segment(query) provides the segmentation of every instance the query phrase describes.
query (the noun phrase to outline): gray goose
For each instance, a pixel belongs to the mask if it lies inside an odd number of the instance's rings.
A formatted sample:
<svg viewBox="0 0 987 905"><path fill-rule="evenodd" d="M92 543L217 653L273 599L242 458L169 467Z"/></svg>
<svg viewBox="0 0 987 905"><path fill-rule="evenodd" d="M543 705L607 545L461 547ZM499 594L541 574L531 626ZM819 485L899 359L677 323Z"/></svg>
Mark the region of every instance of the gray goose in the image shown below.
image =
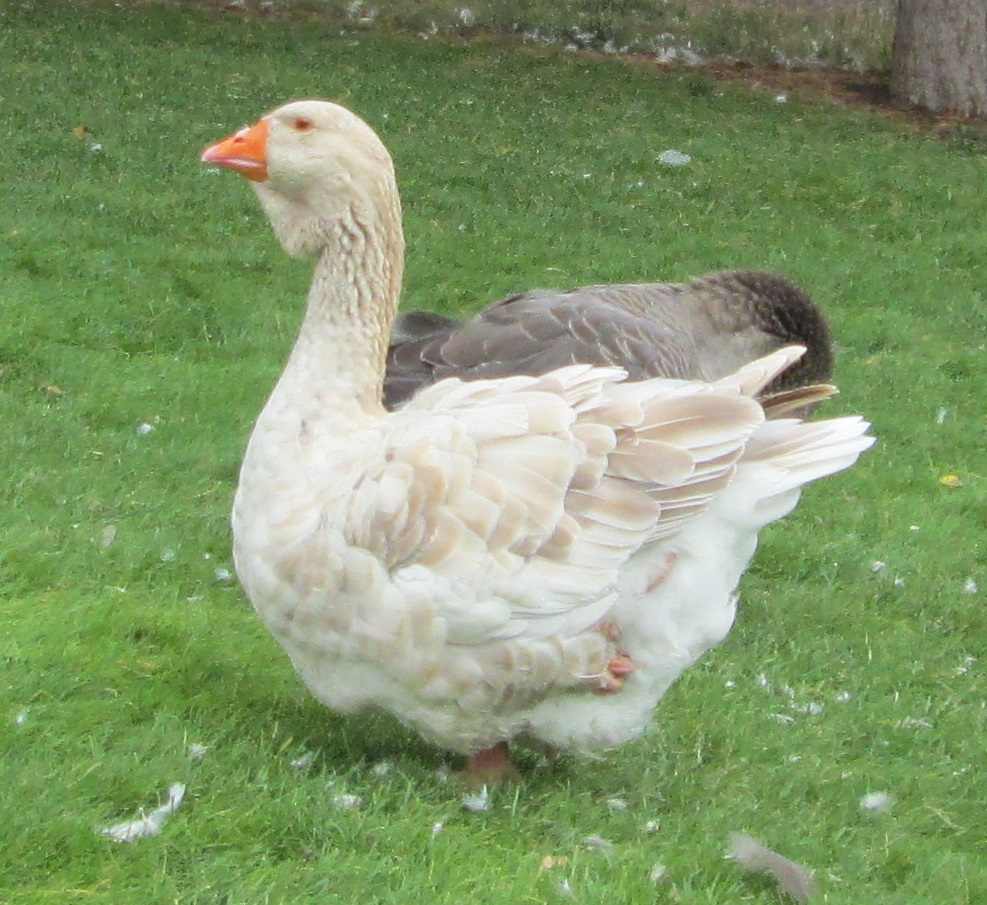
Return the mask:
<svg viewBox="0 0 987 905"><path fill-rule="evenodd" d="M465 323L425 311L412 311L398 318L392 333L384 385L384 402L390 409L401 404L428 382L452 376L467 380L523 374L537 375L568 364L582 363L623 368L632 380L654 377L715 380L770 352L791 344L806 346L806 354L765 388L764 396L829 382L832 376L833 356L828 325L818 307L806 293L781 275L756 271L730 271L711 274L691 282L588 286L568 291L536 290L497 301Z"/></svg>

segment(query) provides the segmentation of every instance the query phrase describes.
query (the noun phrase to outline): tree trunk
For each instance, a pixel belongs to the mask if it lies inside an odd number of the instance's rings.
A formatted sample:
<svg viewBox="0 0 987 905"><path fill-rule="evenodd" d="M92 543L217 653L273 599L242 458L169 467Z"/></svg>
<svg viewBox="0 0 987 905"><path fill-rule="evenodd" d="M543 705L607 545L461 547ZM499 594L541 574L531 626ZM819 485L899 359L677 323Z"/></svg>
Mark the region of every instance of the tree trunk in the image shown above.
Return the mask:
<svg viewBox="0 0 987 905"><path fill-rule="evenodd" d="M987 2L983 0L899 0L899 5L893 52L891 89L894 97L938 112L952 112L967 116L987 116Z"/></svg>

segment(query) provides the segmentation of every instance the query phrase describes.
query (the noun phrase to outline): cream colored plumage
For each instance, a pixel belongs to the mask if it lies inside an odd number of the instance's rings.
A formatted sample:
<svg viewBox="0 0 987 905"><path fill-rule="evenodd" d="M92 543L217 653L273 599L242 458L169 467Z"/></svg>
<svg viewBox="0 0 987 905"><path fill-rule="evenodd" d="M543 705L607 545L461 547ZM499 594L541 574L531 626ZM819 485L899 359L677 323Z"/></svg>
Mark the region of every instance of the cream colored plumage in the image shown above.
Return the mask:
<svg viewBox="0 0 987 905"><path fill-rule="evenodd" d="M205 153L202 159L247 174L287 251L317 256L316 271L298 341L251 437L232 513L237 574L256 609L315 695L337 712L379 706L442 747L468 754L520 737L582 752L609 748L643 732L660 697L681 672L727 633L734 619L736 586L755 548L758 529L790 511L803 484L849 466L873 442L857 416L806 423L790 417L767 421L757 393L802 355L798 347L782 348L713 383L663 378L628 381L622 369L575 364L543 374L466 382L448 378L421 389L400 409L387 413L380 402L387 341L397 307L403 261L400 205L390 157L373 131L354 114L326 101L288 103Z"/></svg>

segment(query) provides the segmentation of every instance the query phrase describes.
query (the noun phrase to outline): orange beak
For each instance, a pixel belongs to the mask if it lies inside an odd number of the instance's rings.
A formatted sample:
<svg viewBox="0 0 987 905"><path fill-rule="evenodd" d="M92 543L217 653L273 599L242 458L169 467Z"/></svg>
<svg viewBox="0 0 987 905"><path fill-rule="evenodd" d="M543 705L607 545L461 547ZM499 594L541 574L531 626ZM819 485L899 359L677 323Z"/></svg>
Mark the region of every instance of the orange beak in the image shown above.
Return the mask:
<svg viewBox="0 0 987 905"><path fill-rule="evenodd" d="M267 119L261 119L252 127L245 127L233 135L210 146L202 153L201 160L206 163L234 170L252 181L263 181L267 179L267 170L266 147L268 135Z"/></svg>

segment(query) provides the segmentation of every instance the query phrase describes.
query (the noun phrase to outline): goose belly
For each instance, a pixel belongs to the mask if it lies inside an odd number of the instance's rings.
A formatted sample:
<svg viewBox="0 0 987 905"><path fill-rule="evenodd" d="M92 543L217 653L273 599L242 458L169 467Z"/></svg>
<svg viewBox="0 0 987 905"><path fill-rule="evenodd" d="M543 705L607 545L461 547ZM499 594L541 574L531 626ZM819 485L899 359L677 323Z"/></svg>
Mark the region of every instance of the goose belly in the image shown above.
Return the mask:
<svg viewBox="0 0 987 905"><path fill-rule="evenodd" d="M250 554L241 538L235 549L239 577L260 618L286 652L308 689L333 712L349 713L369 706L388 712L433 743L465 754L517 735L526 725L525 707L561 686L580 685L584 675L602 671L608 658L607 643L594 631L569 639L504 639L470 644L452 643L448 636L448 597L464 592L440 582L400 584L371 553L350 547L313 550L311 543L281 550L277 556ZM484 609L478 600L475 611Z"/></svg>

